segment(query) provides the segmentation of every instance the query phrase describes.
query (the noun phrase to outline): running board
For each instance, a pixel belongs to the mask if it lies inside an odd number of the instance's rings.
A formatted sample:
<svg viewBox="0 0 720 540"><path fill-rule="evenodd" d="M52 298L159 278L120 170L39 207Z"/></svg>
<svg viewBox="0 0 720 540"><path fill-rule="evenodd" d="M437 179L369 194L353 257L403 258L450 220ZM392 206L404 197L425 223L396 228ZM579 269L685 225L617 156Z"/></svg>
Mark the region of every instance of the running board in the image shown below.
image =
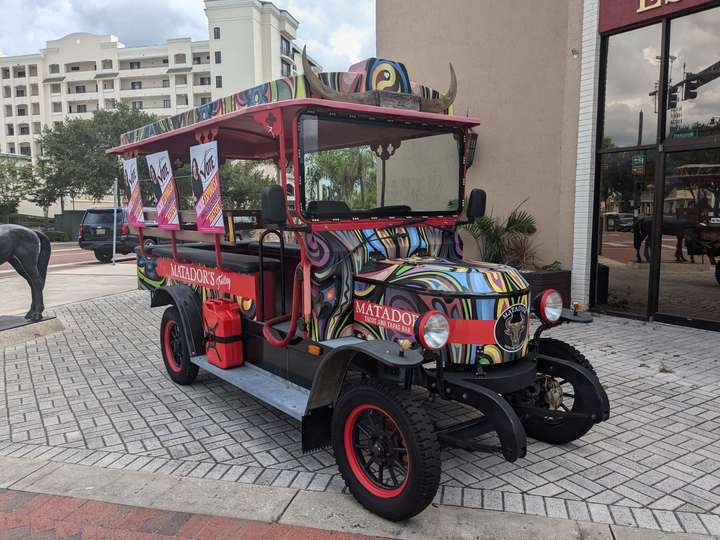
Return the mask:
<svg viewBox="0 0 720 540"><path fill-rule="evenodd" d="M192 363L271 406L300 421L305 414L310 391L277 376L250 363L246 363L242 366L229 369L223 369L209 363L205 355L191 357Z"/></svg>

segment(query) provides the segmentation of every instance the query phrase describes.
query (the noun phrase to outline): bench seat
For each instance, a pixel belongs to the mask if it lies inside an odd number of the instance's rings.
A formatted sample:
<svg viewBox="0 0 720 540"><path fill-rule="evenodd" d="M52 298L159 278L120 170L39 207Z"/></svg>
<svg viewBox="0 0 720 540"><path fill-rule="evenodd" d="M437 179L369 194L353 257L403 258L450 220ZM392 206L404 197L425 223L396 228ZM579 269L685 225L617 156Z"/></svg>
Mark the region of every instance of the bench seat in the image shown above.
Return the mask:
<svg viewBox="0 0 720 540"><path fill-rule="evenodd" d="M240 273L250 274L259 272L260 268L260 260L259 256L224 252L221 254L222 266L225 269ZM179 245L177 248L177 255L180 260L199 265L211 267L216 267L215 253L213 249L204 249ZM146 251L152 256L161 257L172 258L172 246L165 244L146 247ZM280 265L278 260L264 257L264 271L279 271Z"/></svg>

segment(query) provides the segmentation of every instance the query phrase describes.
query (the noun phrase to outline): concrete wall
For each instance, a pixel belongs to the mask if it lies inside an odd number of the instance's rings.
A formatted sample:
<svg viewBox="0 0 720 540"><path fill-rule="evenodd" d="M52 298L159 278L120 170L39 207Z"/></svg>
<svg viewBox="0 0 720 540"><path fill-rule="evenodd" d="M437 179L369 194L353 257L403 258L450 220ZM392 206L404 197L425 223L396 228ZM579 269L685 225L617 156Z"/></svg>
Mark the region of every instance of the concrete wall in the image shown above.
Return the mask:
<svg viewBox="0 0 720 540"><path fill-rule="evenodd" d="M579 96L582 0L553 1L501 0L423 0L422 4L400 0L377 0L377 56L404 61L413 80L426 83L443 91L447 88L449 77L447 62L452 61L459 81L455 112L479 117L483 124L476 129L479 135L475 164L469 173L469 188L482 187L488 191L488 209L502 218L527 196L526 208L538 219L537 245L542 262L562 261L564 268L571 268L573 215ZM474 246L469 244L466 251L472 255Z"/></svg>

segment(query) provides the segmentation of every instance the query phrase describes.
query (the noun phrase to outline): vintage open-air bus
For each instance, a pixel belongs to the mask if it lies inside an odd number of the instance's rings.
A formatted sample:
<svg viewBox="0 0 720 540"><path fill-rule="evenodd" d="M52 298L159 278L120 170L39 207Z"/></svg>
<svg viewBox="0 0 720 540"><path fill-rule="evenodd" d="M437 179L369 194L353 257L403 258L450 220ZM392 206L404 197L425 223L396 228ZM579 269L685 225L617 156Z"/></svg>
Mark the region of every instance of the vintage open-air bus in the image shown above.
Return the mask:
<svg viewBox="0 0 720 540"><path fill-rule="evenodd" d="M107 152L121 156L130 189L130 213L140 239L164 238L152 247L141 241L137 260L142 283L152 290L151 306L166 306L160 329L162 355L169 377L178 384L191 384L202 368L301 422L303 452L332 445L340 473L359 503L387 519L404 520L423 510L434 498L440 481L440 444L499 451L510 462L526 455L526 435L555 445L573 441L609 416L609 400L590 363L571 345L542 336L543 331L564 321L588 322L588 314L565 306L557 290L531 291L521 273L511 267L463 259L458 227L485 214L485 192L475 188L465 201L465 176L474 154L476 119L451 114L456 90L455 72L446 95L411 81L402 63L378 59L363 61L344 73L315 74L303 57L305 75L280 79L207 104L123 135L121 145ZM218 166L228 160L271 160L278 169L279 183L263 188L260 209L222 208ZM440 400L452 400L478 410L474 419L438 430L426 411ZM195 212L179 210L173 197L172 170L182 164L190 165ZM139 156L147 156L151 180L158 184L158 212L143 211L136 166ZM530 329L531 312L540 320L533 336ZM499 447L486 443L493 432L499 440Z"/></svg>

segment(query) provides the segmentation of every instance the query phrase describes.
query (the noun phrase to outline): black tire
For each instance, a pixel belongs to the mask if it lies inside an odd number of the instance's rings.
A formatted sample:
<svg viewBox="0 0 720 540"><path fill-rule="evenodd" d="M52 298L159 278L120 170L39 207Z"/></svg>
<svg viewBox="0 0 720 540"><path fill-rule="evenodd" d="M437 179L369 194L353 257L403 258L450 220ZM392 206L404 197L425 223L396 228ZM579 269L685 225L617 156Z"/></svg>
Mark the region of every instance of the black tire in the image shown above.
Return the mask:
<svg viewBox="0 0 720 540"><path fill-rule="evenodd" d="M163 361L169 376L176 384L189 385L196 379L198 372L198 367L191 363L185 333L178 310L175 306L170 306L165 311L162 318L160 336Z"/></svg>
<svg viewBox="0 0 720 540"><path fill-rule="evenodd" d="M540 441L552 444L564 444L574 441L586 434L597 421L589 418L584 422L555 420L551 421L535 416L528 418L523 418L522 422L528 436ZM539 353L573 362L589 370L596 377L595 370L585 356L574 347L560 340L552 338L540 338L539 345ZM573 402L570 411L575 412L586 412L585 403L577 388L573 386ZM547 407L547 403L540 396L538 405Z"/></svg>
<svg viewBox="0 0 720 540"><path fill-rule="evenodd" d="M112 254L111 250L95 249L94 254L97 260L101 263L107 263L111 262L113 254Z"/></svg>
<svg viewBox="0 0 720 540"><path fill-rule="evenodd" d="M715 277L718 284L720 285L720 261L718 261L718 262L715 266Z"/></svg>
<svg viewBox="0 0 720 540"><path fill-rule="evenodd" d="M394 385L376 380L347 384L338 400L333 414L332 439L335 456L341 474L349 490L362 506L381 517L394 521L409 519L423 510L431 503L438 489L441 469L439 444L426 411L405 391ZM379 428L370 435L367 430L368 426ZM373 471L373 465L377 465L380 481Z"/></svg>

